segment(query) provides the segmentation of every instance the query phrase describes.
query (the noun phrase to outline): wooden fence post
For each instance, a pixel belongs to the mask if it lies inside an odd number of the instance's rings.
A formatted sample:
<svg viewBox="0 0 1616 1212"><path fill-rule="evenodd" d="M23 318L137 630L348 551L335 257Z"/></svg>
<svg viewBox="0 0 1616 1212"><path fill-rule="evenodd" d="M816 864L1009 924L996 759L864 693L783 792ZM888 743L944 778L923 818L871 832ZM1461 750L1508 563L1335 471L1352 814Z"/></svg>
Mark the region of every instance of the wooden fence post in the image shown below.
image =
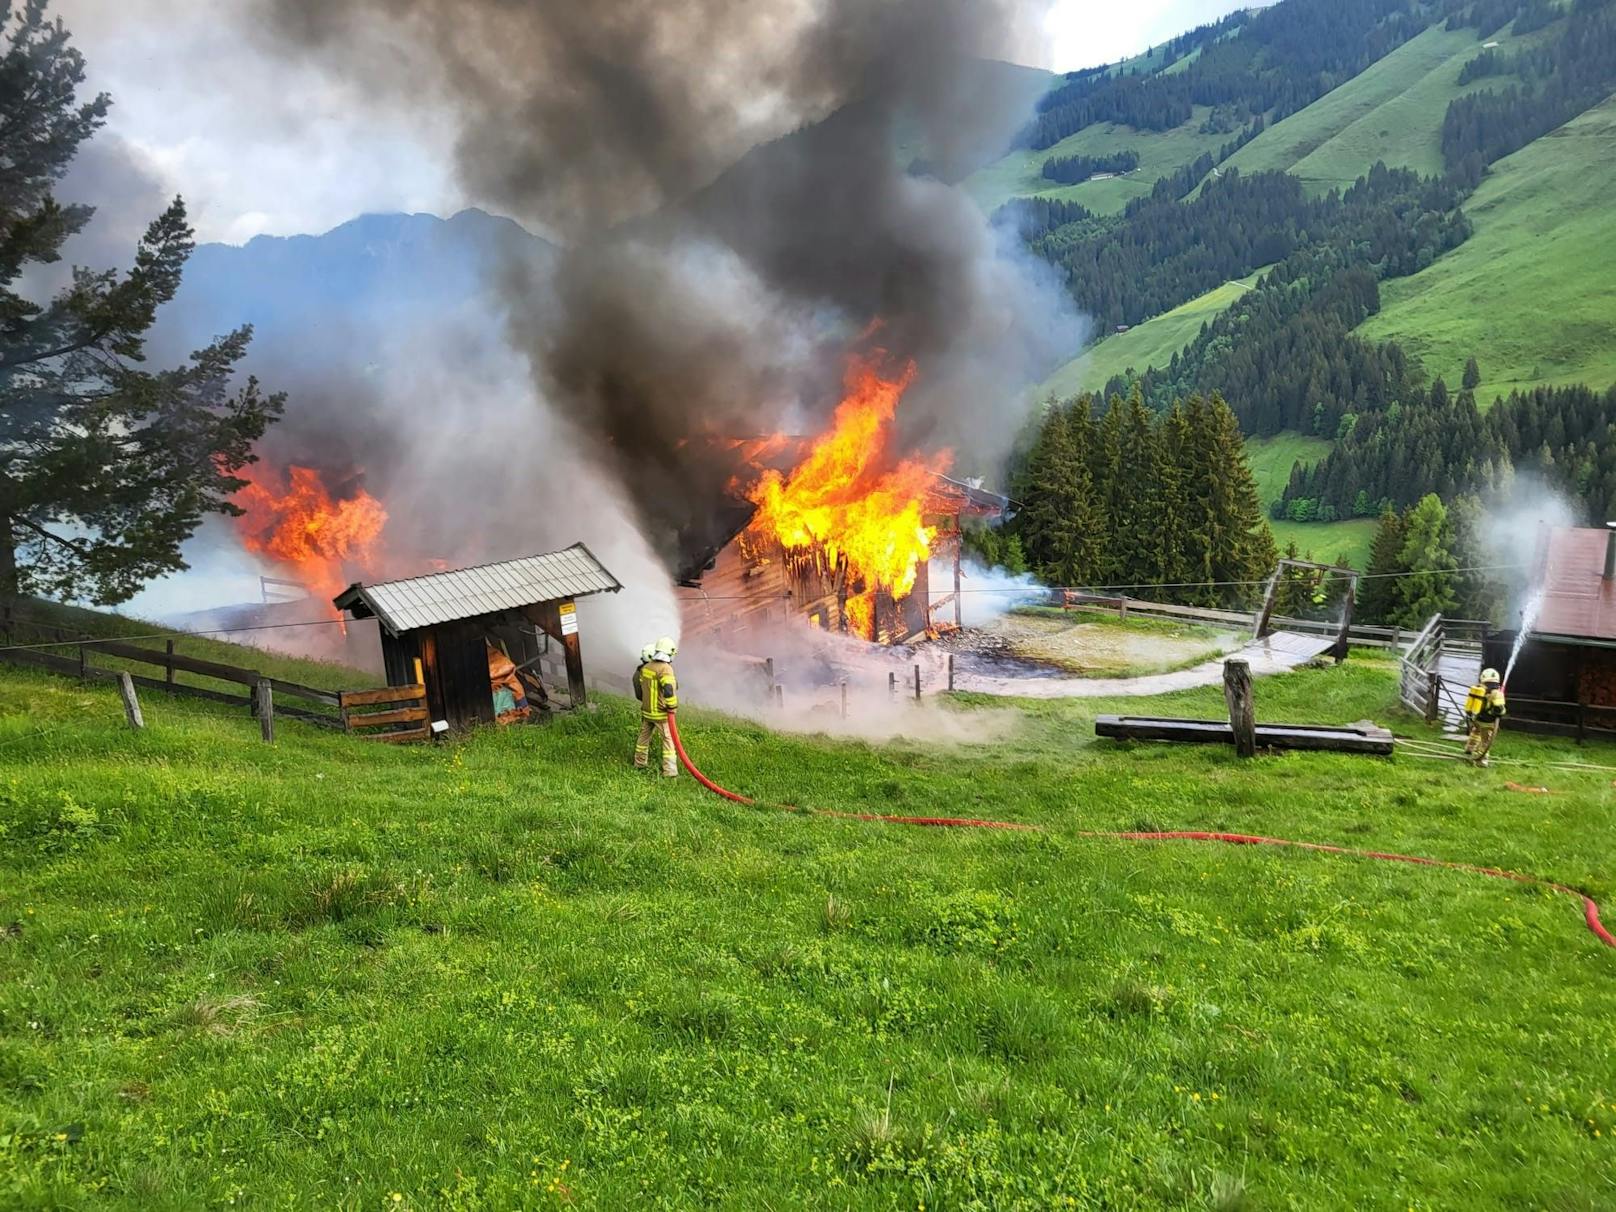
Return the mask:
<svg viewBox="0 0 1616 1212"><path fill-rule="evenodd" d="M173 661L175 650L175 643L172 638L166 641L165 649L167 660L165 664L165 682L171 693L175 682L175 671Z"/></svg>
<svg viewBox="0 0 1616 1212"><path fill-rule="evenodd" d="M921 669L918 663L914 665L914 696L916 701L919 702L922 696L921 687Z"/></svg>
<svg viewBox="0 0 1616 1212"><path fill-rule="evenodd" d="M141 730L144 726L143 716L131 675L126 670L118 674L118 682L128 724L133 730Z"/></svg>
<svg viewBox="0 0 1616 1212"><path fill-rule="evenodd" d="M80 680L87 680L88 676L87 667L87 658L84 644L78 645L78 663L79 667L78 674Z"/></svg>
<svg viewBox="0 0 1616 1212"><path fill-rule="evenodd" d="M955 688L955 657L953 653L949 653L947 657L947 690L952 693Z"/></svg>
<svg viewBox="0 0 1616 1212"><path fill-rule="evenodd" d="M783 685L777 682L774 687L774 699L776 708L783 711Z"/></svg>
<svg viewBox="0 0 1616 1212"><path fill-rule="evenodd" d="M274 714L272 684L268 679L260 679L257 684L254 693L254 711L260 723L262 739L271 744L274 740Z"/></svg>
<svg viewBox="0 0 1616 1212"><path fill-rule="evenodd" d="M775 673L773 657L769 657L764 660L765 680L765 707L772 706L774 701Z"/></svg>
<svg viewBox="0 0 1616 1212"><path fill-rule="evenodd" d="M1240 757L1249 758L1255 755L1255 717L1252 679L1248 661L1231 659L1224 662L1224 690L1236 751Z"/></svg>
<svg viewBox="0 0 1616 1212"><path fill-rule="evenodd" d="M840 680L840 713L843 720L848 719L848 684L846 678Z"/></svg>
<svg viewBox="0 0 1616 1212"><path fill-rule="evenodd" d="M889 697L895 701L898 696L896 671L889 671Z"/></svg>
<svg viewBox="0 0 1616 1212"><path fill-rule="evenodd" d="M1427 700L1425 714L1425 721L1429 724L1437 724L1440 713L1440 697L1442 680L1439 672L1433 669L1427 673Z"/></svg>

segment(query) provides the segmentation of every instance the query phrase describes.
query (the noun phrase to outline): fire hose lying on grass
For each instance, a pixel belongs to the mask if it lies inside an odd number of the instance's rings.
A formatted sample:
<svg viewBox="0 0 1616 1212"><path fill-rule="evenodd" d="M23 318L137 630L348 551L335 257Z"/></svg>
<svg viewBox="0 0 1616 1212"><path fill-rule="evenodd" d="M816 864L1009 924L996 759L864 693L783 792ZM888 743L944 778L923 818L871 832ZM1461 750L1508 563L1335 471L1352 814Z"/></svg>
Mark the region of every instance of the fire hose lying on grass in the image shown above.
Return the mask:
<svg viewBox="0 0 1616 1212"><path fill-rule="evenodd" d="M824 809L810 809L811 814L840 818L910 825L949 828L980 828L1035 832L1041 831L1038 826L1013 822L967 818L902 816L868 813L847 813ZM684 767L702 786L718 795L743 805L756 806L759 801L728 790L718 785L701 772L690 759L682 743L677 724L676 713L669 712L668 723L676 752ZM790 805L767 805L787 811L802 811Z"/></svg>
<svg viewBox="0 0 1616 1212"><path fill-rule="evenodd" d="M1131 841L1208 841L1239 845L1261 845L1287 847L1314 852L1439 868L1510 880L1521 884L1540 887L1581 900L1588 929L1605 945L1616 948L1616 938L1602 924L1597 903L1588 895L1571 886L1535 876L1484 866L1401 854L1245 834L1202 831L1084 832L1079 836ZM966 818L903 816L869 813L849 813L823 809L810 809L811 814L844 819L947 828L980 828L1041 833L1040 827L1023 823ZM760 802L722 787L702 773L687 754L680 736L675 713L669 712L668 722L676 753L687 771L707 790L741 805L756 806ZM769 805L785 811L802 811L789 805Z"/></svg>

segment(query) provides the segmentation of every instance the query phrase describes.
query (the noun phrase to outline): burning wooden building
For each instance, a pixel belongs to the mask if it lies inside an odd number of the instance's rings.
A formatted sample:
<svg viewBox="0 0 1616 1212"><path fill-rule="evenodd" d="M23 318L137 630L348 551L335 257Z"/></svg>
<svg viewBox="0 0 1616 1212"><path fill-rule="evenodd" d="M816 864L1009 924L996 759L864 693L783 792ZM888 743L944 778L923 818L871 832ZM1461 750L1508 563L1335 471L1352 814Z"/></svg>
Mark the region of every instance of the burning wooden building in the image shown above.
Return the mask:
<svg viewBox="0 0 1616 1212"><path fill-rule="evenodd" d="M538 662L542 635L558 643L563 651L571 705L583 705L585 686L575 600L592 594L620 591L620 583L581 542L563 550L508 561L387 582L351 585L332 601L356 618L377 618L388 686L424 685L431 719L457 728L496 720L496 678L511 679Z"/></svg>
<svg viewBox="0 0 1616 1212"><path fill-rule="evenodd" d="M1002 513L1005 500L948 476L951 452L907 453L897 449L896 407L917 373L912 362L895 374L884 374L872 360L853 357L828 431L811 440L777 437L721 443L732 469L724 500L698 522L700 534L684 533L677 575L685 641L706 639L726 647L743 647L749 631L794 620L879 643L902 643L960 622L962 520L969 515L989 517ZM932 577L938 563L951 568L944 593L937 597Z"/></svg>
<svg viewBox="0 0 1616 1212"><path fill-rule="evenodd" d="M687 553L677 578L685 642L705 639L727 647L744 647L747 636L769 625L793 621L883 644L908 642L962 622L963 525L968 518L998 519L1007 507L1008 499L934 472L919 502L914 529L926 536L918 542L907 580L887 581L863 569L832 543L817 539L790 546L779 533L759 523L757 511L731 501L724 510L730 524L706 545Z"/></svg>
<svg viewBox="0 0 1616 1212"><path fill-rule="evenodd" d="M1535 578L1543 596L1534 614L1529 610L1521 623L1527 632L1507 686L1510 707L1505 726L1569 735L1616 734L1616 522L1604 529L1565 528L1546 531L1540 541ZM1504 670L1520 631L1512 630L1490 635L1484 645L1484 663Z"/></svg>

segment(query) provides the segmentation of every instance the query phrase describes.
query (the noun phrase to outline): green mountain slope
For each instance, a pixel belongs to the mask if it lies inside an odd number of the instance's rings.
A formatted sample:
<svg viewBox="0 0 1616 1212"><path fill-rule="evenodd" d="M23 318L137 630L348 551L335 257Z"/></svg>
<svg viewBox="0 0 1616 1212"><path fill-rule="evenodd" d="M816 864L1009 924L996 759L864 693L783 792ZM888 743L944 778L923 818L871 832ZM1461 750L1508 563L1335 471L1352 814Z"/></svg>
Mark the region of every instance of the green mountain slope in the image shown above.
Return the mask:
<svg viewBox="0 0 1616 1212"><path fill-rule="evenodd" d="M1209 151L1214 153L1234 136L1227 133L1203 133L1201 128L1212 111L1198 105L1190 119L1178 128L1162 132L1146 132L1110 123L1095 124L1043 150L1019 149L971 175L963 186L985 210L991 211L1014 197L1041 197L1077 201L1099 214L1119 213L1129 200L1150 193L1156 181ZM1138 152L1140 167L1130 174L1067 185L1053 183L1040 175L1047 158L1110 153L1126 149Z"/></svg>
<svg viewBox="0 0 1616 1212"><path fill-rule="evenodd" d="M1126 373L1130 368L1140 370L1169 363L1173 355L1195 338L1206 321L1223 311L1255 283L1264 269L1245 278L1225 283L1211 291L1123 333L1105 337L1054 373L1039 389L1040 397L1050 394L1062 399L1087 390L1099 391L1114 376Z"/></svg>
<svg viewBox="0 0 1616 1212"><path fill-rule="evenodd" d="M1485 398L1527 385L1585 382L1602 388L1616 380L1616 113L1616 96L1496 164L1465 207L1476 228L1470 239L1420 273L1383 285L1383 310L1358 329L1366 338L1398 340L1431 372L1457 384L1466 358L1475 355L1482 369Z"/></svg>
<svg viewBox="0 0 1616 1212"><path fill-rule="evenodd" d="M1482 42L1470 28L1450 31L1434 25L1306 108L1273 125L1230 158L1224 165L1245 171L1288 170L1319 190L1350 184L1377 160L1430 175L1442 172L1439 133L1446 106L1460 91L1456 81L1462 64L1479 52Z"/></svg>

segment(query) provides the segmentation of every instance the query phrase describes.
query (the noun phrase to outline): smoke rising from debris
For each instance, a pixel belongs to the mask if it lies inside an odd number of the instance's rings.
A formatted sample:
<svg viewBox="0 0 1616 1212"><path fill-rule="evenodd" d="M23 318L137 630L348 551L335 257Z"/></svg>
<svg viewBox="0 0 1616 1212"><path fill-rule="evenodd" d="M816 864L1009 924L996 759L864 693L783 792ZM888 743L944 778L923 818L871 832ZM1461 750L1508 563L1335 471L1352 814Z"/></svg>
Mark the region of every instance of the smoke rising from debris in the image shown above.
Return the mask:
<svg viewBox="0 0 1616 1212"><path fill-rule="evenodd" d="M650 537L671 565L712 513L734 471L705 439L818 428L830 410L848 349L877 320L870 342L921 367L900 419L910 445L955 445L967 470L993 471L1019 428L1025 386L1081 340L1063 289L1010 250L964 193L944 183L1001 150L1028 113L1039 82L989 57L1014 53L1013 40L1035 15L1007 0L609 0L587 4L493 0L257 0L271 34L300 54L324 59L391 107L452 107L458 122L457 167L468 194L568 242L545 281L517 269L503 282L511 337L530 362L541 396L622 480ZM906 171L918 155L934 175Z"/></svg>

